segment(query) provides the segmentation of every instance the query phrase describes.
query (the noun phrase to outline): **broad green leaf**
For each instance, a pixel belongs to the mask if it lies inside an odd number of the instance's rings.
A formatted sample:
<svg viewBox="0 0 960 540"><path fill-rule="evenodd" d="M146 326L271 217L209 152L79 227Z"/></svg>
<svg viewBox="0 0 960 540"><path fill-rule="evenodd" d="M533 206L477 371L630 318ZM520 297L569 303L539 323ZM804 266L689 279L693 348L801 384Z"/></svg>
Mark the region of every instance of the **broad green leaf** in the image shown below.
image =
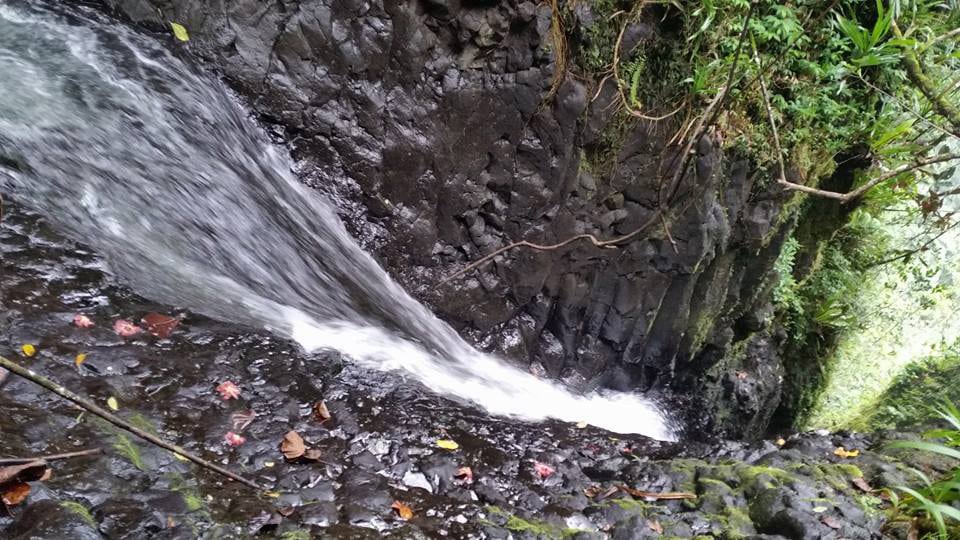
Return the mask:
<svg viewBox="0 0 960 540"><path fill-rule="evenodd" d="M953 449L939 444L919 441L902 441L893 443L888 447L893 448L910 449L921 450L936 453L949 457L960 460L960 450Z"/></svg>
<svg viewBox="0 0 960 540"><path fill-rule="evenodd" d="M189 41L189 35L186 28L180 24L175 22L171 22L170 24L173 31L175 37L179 40L184 42Z"/></svg>

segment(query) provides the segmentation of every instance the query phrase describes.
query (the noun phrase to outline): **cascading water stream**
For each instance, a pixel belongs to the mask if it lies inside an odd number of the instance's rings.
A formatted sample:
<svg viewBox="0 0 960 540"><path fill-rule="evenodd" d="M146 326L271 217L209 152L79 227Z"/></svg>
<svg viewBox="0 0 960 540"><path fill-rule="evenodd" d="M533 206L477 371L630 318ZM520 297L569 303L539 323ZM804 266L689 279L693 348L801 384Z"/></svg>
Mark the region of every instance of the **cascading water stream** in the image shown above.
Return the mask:
<svg viewBox="0 0 960 540"><path fill-rule="evenodd" d="M609 393L580 396L473 349L450 328L403 291L348 235L332 208L294 178L289 158L272 147L219 81L182 62L154 40L90 11L47 6L36 1L0 4L0 188L102 253L113 270L142 294L214 317L267 329L295 340L308 350L335 349L368 368L403 371L436 392L469 400L493 413L535 420L550 417L669 440L675 436L662 414L648 400L632 394Z"/></svg>

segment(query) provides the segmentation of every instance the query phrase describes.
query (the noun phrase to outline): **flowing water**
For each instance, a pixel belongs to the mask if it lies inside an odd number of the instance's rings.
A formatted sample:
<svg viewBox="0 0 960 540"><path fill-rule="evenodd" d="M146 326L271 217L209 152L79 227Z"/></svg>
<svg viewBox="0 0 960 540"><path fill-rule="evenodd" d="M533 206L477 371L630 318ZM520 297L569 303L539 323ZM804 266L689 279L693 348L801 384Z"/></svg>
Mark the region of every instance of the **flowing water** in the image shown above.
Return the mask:
<svg viewBox="0 0 960 540"><path fill-rule="evenodd" d="M288 155L273 147L219 81L177 58L155 40L91 12L17 1L0 5L0 189L103 254L112 270L144 295L220 319L266 329L299 342L306 350L335 349L367 368L403 372L438 393L472 401L493 413L534 420L550 417L669 440L676 436L661 412L642 396L620 393L577 395L470 347L455 332L402 290L349 236L330 205L295 179Z"/></svg>

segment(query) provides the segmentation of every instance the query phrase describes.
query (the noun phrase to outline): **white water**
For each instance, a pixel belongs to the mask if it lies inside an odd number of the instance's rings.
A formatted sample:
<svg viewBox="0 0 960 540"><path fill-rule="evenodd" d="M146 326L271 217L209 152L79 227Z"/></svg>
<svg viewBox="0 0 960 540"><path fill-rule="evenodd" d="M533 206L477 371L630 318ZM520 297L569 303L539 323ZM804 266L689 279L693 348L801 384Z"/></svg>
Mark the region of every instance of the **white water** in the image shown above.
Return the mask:
<svg viewBox="0 0 960 540"><path fill-rule="evenodd" d="M290 160L271 146L219 82L177 59L155 41L91 12L48 7L34 1L0 5L0 188L102 253L113 270L142 294L218 318L264 328L297 341L307 350L336 349L364 367L404 373L437 393L469 400L494 414L537 420L549 417L672 441L676 437L662 413L642 396L619 393L577 395L470 347L448 326L403 291L349 236L331 207L293 177Z"/></svg>

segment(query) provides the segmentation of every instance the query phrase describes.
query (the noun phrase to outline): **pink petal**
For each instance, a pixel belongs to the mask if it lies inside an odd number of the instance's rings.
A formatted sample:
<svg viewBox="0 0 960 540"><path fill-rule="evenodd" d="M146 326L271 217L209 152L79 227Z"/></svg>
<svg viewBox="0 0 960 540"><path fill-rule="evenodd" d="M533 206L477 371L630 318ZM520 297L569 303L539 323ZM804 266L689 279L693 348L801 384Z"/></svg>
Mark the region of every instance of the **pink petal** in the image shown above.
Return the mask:
<svg viewBox="0 0 960 540"><path fill-rule="evenodd" d="M125 319L118 319L113 326L115 332L122 337L130 337L138 334L143 331L140 327Z"/></svg>
<svg viewBox="0 0 960 540"><path fill-rule="evenodd" d="M224 437L225 440L228 445L235 447L243 444L246 440L244 437L231 431L227 433Z"/></svg>
<svg viewBox="0 0 960 540"><path fill-rule="evenodd" d="M80 328L89 328L95 326L95 323L87 316L83 314L76 314L73 319L73 324Z"/></svg>
<svg viewBox="0 0 960 540"><path fill-rule="evenodd" d="M216 387L216 391L220 394L223 400L239 398L241 394L240 388L236 384L231 381L225 381Z"/></svg>
<svg viewBox="0 0 960 540"><path fill-rule="evenodd" d="M555 469L549 465L534 460L534 469L537 474L542 478L546 478L550 476L555 473Z"/></svg>

